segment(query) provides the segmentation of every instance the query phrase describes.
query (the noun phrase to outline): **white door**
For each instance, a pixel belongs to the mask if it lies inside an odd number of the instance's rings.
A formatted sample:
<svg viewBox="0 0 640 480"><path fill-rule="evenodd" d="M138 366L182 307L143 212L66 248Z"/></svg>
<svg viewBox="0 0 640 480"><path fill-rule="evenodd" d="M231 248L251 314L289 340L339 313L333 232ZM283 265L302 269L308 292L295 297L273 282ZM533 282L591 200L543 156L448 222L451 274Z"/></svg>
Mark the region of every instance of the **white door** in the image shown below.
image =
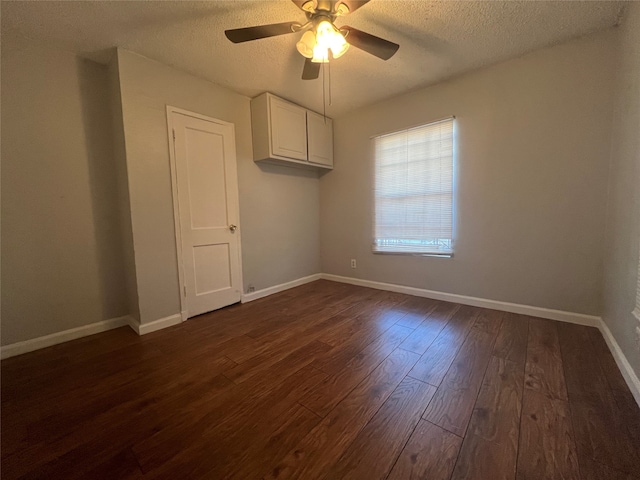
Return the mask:
<svg viewBox="0 0 640 480"><path fill-rule="evenodd" d="M182 264L181 274L183 302L183 315L185 310L187 318L217 309L238 302L241 297L241 276L237 178L234 131L234 124L191 116L174 111L170 111L175 163L174 196L177 189L178 211L177 222Z"/></svg>

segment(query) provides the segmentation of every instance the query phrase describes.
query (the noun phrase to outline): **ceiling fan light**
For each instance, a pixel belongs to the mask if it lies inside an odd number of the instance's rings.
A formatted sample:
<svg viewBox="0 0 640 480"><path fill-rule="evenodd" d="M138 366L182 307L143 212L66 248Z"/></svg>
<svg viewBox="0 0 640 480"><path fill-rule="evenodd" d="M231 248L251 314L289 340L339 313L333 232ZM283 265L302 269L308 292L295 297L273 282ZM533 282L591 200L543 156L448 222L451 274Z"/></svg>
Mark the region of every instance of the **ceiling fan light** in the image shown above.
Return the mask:
<svg viewBox="0 0 640 480"><path fill-rule="evenodd" d="M312 58L314 55L314 48L316 44L316 39L314 33L310 31L306 31L296 45L298 52L303 56L307 58Z"/></svg>
<svg viewBox="0 0 640 480"><path fill-rule="evenodd" d="M331 50L334 58L338 58L346 52L349 46L344 37L330 21L324 20L316 26L316 46L321 48L323 57L327 59L321 61L325 62L328 61L328 50ZM316 54L314 47L314 58L319 58L321 54Z"/></svg>
<svg viewBox="0 0 640 480"><path fill-rule="evenodd" d="M313 49L312 62L317 63L327 63L329 60L329 56L328 49L318 44L317 43Z"/></svg>
<svg viewBox="0 0 640 480"><path fill-rule="evenodd" d="M314 13L316 9L317 5L317 0L316 1L312 0L309 0L303 4L301 8L302 10L310 13Z"/></svg>
<svg viewBox="0 0 640 480"><path fill-rule="evenodd" d="M336 15L338 16L342 16L347 15L350 11L348 6L344 3L340 3L337 8L336 11Z"/></svg>
<svg viewBox="0 0 640 480"><path fill-rule="evenodd" d="M349 45L341 34L339 35L342 41L338 40L330 47L333 57L337 59L343 55L349 49Z"/></svg>

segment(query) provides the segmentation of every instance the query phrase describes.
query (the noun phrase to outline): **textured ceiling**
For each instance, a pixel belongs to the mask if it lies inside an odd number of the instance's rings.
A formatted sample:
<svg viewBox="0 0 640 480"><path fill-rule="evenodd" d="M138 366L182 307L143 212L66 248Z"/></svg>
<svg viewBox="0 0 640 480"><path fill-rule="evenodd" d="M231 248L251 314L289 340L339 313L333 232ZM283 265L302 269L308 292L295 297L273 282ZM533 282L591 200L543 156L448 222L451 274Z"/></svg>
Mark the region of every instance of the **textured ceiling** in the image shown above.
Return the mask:
<svg viewBox="0 0 640 480"><path fill-rule="evenodd" d="M323 100L322 75L318 80L304 81L300 79L304 59L297 53L295 46L299 33L239 44L231 44L223 34L225 29L288 21L305 21L305 15L289 0L197 1L68 1L2 1L2 35L19 34L102 62L106 61L108 49L117 45L250 96L269 91L315 110L322 111ZM401 44L398 53L386 62L353 48L331 64L330 77L332 104L327 107L327 114L332 116L496 62L616 24L622 9L622 2L576 1L496 1L474 2L406 0L373 0L359 10L336 21L338 26L347 24Z"/></svg>

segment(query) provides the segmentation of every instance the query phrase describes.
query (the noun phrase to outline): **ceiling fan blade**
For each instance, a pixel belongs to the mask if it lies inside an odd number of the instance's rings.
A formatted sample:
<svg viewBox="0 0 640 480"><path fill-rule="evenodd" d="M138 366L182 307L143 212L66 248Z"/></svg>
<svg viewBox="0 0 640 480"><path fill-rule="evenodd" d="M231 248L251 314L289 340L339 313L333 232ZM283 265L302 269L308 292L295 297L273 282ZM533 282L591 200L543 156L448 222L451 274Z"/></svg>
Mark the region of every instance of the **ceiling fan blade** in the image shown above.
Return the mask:
<svg viewBox="0 0 640 480"><path fill-rule="evenodd" d="M340 27L340 31L347 31L348 33L345 38L349 44L364 51L384 60L387 60L395 54L399 48L398 44L389 41L365 32L361 31L349 26Z"/></svg>
<svg viewBox="0 0 640 480"><path fill-rule="evenodd" d="M310 58L306 58L303 70L302 77L303 80L310 80L317 79L319 76L321 65L321 63L312 62Z"/></svg>
<svg viewBox="0 0 640 480"><path fill-rule="evenodd" d="M294 33L293 27L301 25L296 22L285 22L283 23L273 24L242 28L227 30L225 32L226 37L233 43L239 43L286 34Z"/></svg>
<svg viewBox="0 0 640 480"><path fill-rule="evenodd" d="M342 0L341 3L345 4L349 9L349 13L351 13L360 8L369 2L371 0Z"/></svg>

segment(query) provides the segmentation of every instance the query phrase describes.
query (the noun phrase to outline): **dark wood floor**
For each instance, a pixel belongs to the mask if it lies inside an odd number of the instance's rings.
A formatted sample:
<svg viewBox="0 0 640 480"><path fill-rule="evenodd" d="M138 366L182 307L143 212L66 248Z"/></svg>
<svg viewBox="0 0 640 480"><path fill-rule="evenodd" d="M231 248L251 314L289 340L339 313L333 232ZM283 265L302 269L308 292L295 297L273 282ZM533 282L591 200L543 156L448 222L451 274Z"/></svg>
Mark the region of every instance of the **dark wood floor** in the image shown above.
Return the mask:
<svg viewBox="0 0 640 480"><path fill-rule="evenodd" d="M226 479L485 479L640 479L640 412L597 329L329 282L319 281L244 305L237 305L140 338L126 327L2 361L2 478L90 479L189 478Z"/></svg>

